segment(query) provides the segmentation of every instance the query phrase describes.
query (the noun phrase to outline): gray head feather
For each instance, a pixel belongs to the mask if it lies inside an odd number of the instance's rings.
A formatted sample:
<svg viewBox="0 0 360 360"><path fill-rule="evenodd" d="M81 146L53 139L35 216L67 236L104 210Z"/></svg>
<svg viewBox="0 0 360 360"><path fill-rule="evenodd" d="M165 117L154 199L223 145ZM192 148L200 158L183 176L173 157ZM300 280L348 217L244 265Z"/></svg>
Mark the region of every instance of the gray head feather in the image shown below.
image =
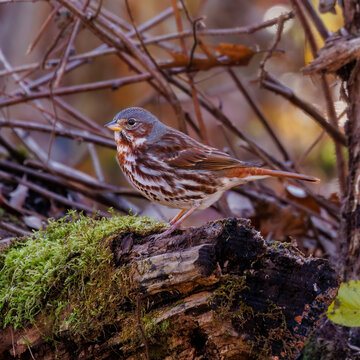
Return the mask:
<svg viewBox="0 0 360 360"><path fill-rule="evenodd" d="M138 107L131 107L123 110L118 113L115 117L117 119L125 119L134 118L140 122L151 124L153 125L150 133L147 138L147 144L152 143L157 141L166 131L166 126L155 116L148 111L142 108Z"/></svg>
<svg viewBox="0 0 360 360"><path fill-rule="evenodd" d="M131 107L123 110L118 113L115 117L115 118L120 119L125 119L134 118L140 121L140 122L151 123L159 121L157 118L148 111L142 108L138 107Z"/></svg>

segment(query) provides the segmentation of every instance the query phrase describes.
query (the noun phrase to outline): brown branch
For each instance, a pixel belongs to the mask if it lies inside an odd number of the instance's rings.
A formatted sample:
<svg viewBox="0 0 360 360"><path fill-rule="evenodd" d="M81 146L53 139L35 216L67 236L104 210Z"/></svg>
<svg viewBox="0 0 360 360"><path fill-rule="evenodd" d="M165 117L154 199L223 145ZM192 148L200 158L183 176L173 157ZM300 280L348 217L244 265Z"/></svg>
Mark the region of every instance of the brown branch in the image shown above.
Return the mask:
<svg viewBox="0 0 360 360"><path fill-rule="evenodd" d="M76 19L72 30L69 39L65 52L61 60L60 65L57 72L56 73L56 77L53 83L53 88L58 88L64 75L68 61L68 59L72 50L76 36L79 30L81 22L80 19Z"/></svg>
<svg viewBox="0 0 360 360"><path fill-rule="evenodd" d="M296 7L299 18L305 33L306 37L309 41L311 48L314 59L318 55L318 51L316 41L313 33L303 11L302 6L298 0L292 0L293 5ZM327 106L327 111L329 120L332 126L336 129L338 128L336 112L334 107L334 103L332 97L329 85L326 78L326 74L321 74L321 80L322 88L326 102ZM337 168L341 196L344 196L346 183L346 175L345 162L343 150L339 142L335 141L335 148Z"/></svg>
<svg viewBox="0 0 360 360"><path fill-rule="evenodd" d="M265 75L265 65L267 61L271 58L279 43L280 42L284 26L285 20L285 15L280 15L278 19L278 23L277 24L278 28L276 34L273 44L269 50L266 54L264 58L260 63L259 65L260 73L260 78L261 84L264 79Z"/></svg>
<svg viewBox="0 0 360 360"><path fill-rule="evenodd" d="M303 0L302 3L303 5L306 9L314 24L322 38L325 40L329 37L329 32L324 24L322 20L314 8L312 4L309 0Z"/></svg>
<svg viewBox="0 0 360 360"><path fill-rule="evenodd" d="M95 195L102 192L109 192L116 193L120 195L142 198L141 194L136 191L126 188L124 188L109 184L105 182L100 182L95 179L92 182L86 181L87 177L86 178L78 176L75 171L70 178L61 172L59 170L58 172L47 169L40 164L33 161L26 161L26 164L30 164L34 167L29 167L12 162L0 159L1 168L29 175L48 182L64 186L73 186L70 184L75 183L82 185L75 188L78 190L88 186L94 193L95 190ZM53 174L45 173L46 169L55 173ZM72 182L64 182L64 178L69 180Z"/></svg>
<svg viewBox="0 0 360 360"><path fill-rule="evenodd" d="M275 158L270 154L265 151L262 147L257 144L231 122L231 120L218 108L198 89L198 96L200 104L212 115L229 129L241 139L245 141L249 146L252 152L261 158L266 163L271 166L282 168L285 170L282 163ZM189 89L183 84L179 81L174 78L171 78L170 81L182 91L187 94L191 97L191 89Z"/></svg>
<svg viewBox="0 0 360 360"><path fill-rule="evenodd" d="M346 140L344 135L336 128L325 119L322 115L313 105L298 97L292 90L281 83L270 74L266 74L263 84L266 89L270 90L275 93L282 96L307 114L323 128L334 140L344 146L346 145Z"/></svg>
<svg viewBox="0 0 360 360"><path fill-rule="evenodd" d="M72 21L68 20L66 22L59 31L57 35L51 44L50 44L43 57L40 65L41 69L45 70L45 65L49 56L56 48L56 47L66 32L68 28Z"/></svg>
<svg viewBox="0 0 360 360"><path fill-rule="evenodd" d="M346 187L346 179L347 175L344 156L342 145L335 141L335 147L337 170L339 181L339 185L341 198L344 196ZM338 128L338 124L337 117L331 92L327 79L325 74L321 74L321 82L326 101L328 117L333 127Z"/></svg>
<svg viewBox="0 0 360 360"><path fill-rule="evenodd" d="M124 33L112 23L110 23L100 15L98 17L95 21L91 21L91 15L89 19L89 14L85 14L82 10L75 6L74 2L64 0L59 1L74 14L79 17L88 28L101 40L110 46L112 46L119 50L116 54L136 71L142 73L143 71L126 57L126 53L123 52L125 47L126 52L134 55L149 71L152 76L163 84L165 88L170 90L170 92L165 91L160 91L162 95L167 99L169 95L174 96L171 89L158 73L154 71L153 64L145 57L143 55ZM178 118L181 117L182 111L181 107L178 103L176 97L171 97L170 102L175 108ZM149 83L156 88L158 87L150 81ZM97 25L100 21L101 26ZM104 31L104 27L107 31Z"/></svg>
<svg viewBox="0 0 360 360"><path fill-rule="evenodd" d="M272 26L277 23L278 18L274 18L263 23L256 25L244 27L221 29L214 29L198 30L197 33L203 36L224 36L242 34L250 34L268 27ZM114 47L108 47L104 44L93 50L82 54L71 56L69 57L69 61L82 60L86 60L84 63L91 60L96 57L115 53L119 50ZM138 26L138 31L142 32L147 30L169 16L172 12L172 8L168 8L162 13L149 20L148 22ZM36 69L41 65L38 63L34 63L32 64L22 65L13 68L11 72L4 70L0 70L0 77L8 75L12 72L19 72ZM193 30L187 30L183 32L165 35L166 36L171 36L171 39L177 39L183 36L183 38L193 36ZM162 35L158 37L151 37L143 40L144 44L156 43L166 41ZM60 62L60 59L50 59L46 61L46 68L54 66ZM126 35L131 37L137 34L134 29L130 30ZM287 20L293 18L294 14L291 12L285 15ZM140 43L135 44L139 47Z"/></svg>
<svg viewBox="0 0 360 360"><path fill-rule="evenodd" d="M21 103L36 99L44 98L48 98L52 96L61 96L68 95L81 92L94 91L107 88L111 88L113 90L126 85L135 83L151 79L152 75L149 73L144 73L142 74L134 75L117 79L108 80L102 81L79 85L58 88L53 90L52 93L48 90L41 91L36 93L31 93L30 95L13 97L14 98L6 99L0 102L0 107L18 104Z"/></svg>
<svg viewBox="0 0 360 360"><path fill-rule="evenodd" d="M105 129L93 120L89 118L62 99L55 96L54 100L57 106L64 110L67 113L82 124L83 124L88 132L95 131L98 135L99 133L103 135L107 134L106 129ZM71 125L75 126L74 124Z"/></svg>
<svg viewBox="0 0 360 360"><path fill-rule="evenodd" d="M33 41L29 46L27 52L26 50L26 55L29 55L38 42L48 26L49 26L50 23L56 15L59 10L60 10L62 6L60 3L59 5L53 8L53 9L44 22L41 27L38 33Z"/></svg>
<svg viewBox="0 0 360 360"><path fill-rule="evenodd" d="M178 6L177 5L177 0L171 0L172 6L173 7L175 20L178 32L179 33L181 33L183 30L182 23L180 15ZM187 52L184 38L181 37L179 40L180 40L180 43L184 56L187 56ZM184 4L182 3L183 8L184 8Z"/></svg>
<svg viewBox="0 0 360 360"><path fill-rule="evenodd" d="M202 140L205 144L209 144L206 128L202 115L197 93L199 93L198 92L195 85L194 86L194 81L193 77L189 75L190 84L193 103L196 116L198 122Z"/></svg>
<svg viewBox="0 0 360 360"><path fill-rule="evenodd" d="M103 0L99 0L99 2L94 15L93 19L96 19L98 16L100 14L103 3Z"/></svg>
<svg viewBox="0 0 360 360"><path fill-rule="evenodd" d="M25 159L25 155L18 151L16 146L13 145L8 139L1 135L1 131L0 134L0 145L5 149L6 149L11 158L19 162L23 162Z"/></svg>
<svg viewBox="0 0 360 360"><path fill-rule="evenodd" d="M258 105L255 100L250 94L242 82L236 75L232 68L228 68L228 72L231 77L240 91L243 95L265 128L283 156L285 161L290 160L290 156L281 142L279 138L275 133L266 117Z"/></svg>
<svg viewBox="0 0 360 360"><path fill-rule="evenodd" d="M0 221L0 228L1 228L16 235L17 236L28 236L32 234L32 232L24 230L11 223L7 223L1 220Z"/></svg>
<svg viewBox="0 0 360 360"><path fill-rule="evenodd" d="M141 25L137 26L137 30L141 33L142 33L152 28L172 15L174 11L174 10L173 6L169 7ZM130 37L136 35L136 33L134 29L133 29L126 35Z"/></svg>
<svg viewBox="0 0 360 360"><path fill-rule="evenodd" d="M138 38L144 51L148 58L148 59L131 43L120 31L118 34L125 46L143 65L152 75L154 79L156 79L163 91L174 110L178 121L178 125L180 130L186 133L185 117L180 103L176 95L168 84L165 75L157 63L148 50L144 43L141 35L137 29L128 1L129 0L125 0L126 7L132 24L136 32ZM177 8L175 5L174 12Z"/></svg>
<svg viewBox="0 0 360 360"><path fill-rule="evenodd" d="M298 164L300 165L304 160L310 153L321 140L325 134L326 133L325 130L322 130L321 132L316 138L313 142L300 157L297 161Z"/></svg>
<svg viewBox="0 0 360 360"><path fill-rule="evenodd" d="M278 17L261 23L253 25L248 26L228 28L222 29L208 29L198 30L197 33L200 36L226 36L230 35L251 34L266 28L274 25L278 23ZM144 44L148 45L149 44L157 43L165 41L174 40L181 38L192 37L193 35L193 29L189 30L185 30L180 33L172 33L164 35L156 36L144 40ZM294 17L294 12L290 12L283 15L286 21Z"/></svg>
<svg viewBox="0 0 360 360"><path fill-rule="evenodd" d="M98 183L98 187L94 186L94 181L91 186L90 186L82 181L83 179L78 177L75 175L70 181L59 172L58 175L50 174L8 161L0 160L0 164L3 170L11 173L16 172L20 174L26 174L31 177L42 180L47 184L55 184L78 193L82 194L92 201L94 201L106 207L112 207L126 214L130 209L138 211L138 210L133 204L120 201L117 195L109 194L107 193L111 191L119 195L139 198L143 198L141 194L129 189L121 188L105 183L102 181ZM102 193L107 187L106 194Z"/></svg>
<svg viewBox="0 0 360 360"><path fill-rule="evenodd" d="M56 135L73 139L80 140L92 143L113 149L117 148L116 147L114 142L112 139L90 134L88 133L74 130L70 130L63 128L56 127L55 129L51 126L43 124L17 120L11 119L0 118L0 127L19 128L35 131L50 133L54 131Z"/></svg>
<svg viewBox="0 0 360 360"><path fill-rule="evenodd" d="M268 191L263 191L268 188L264 186L261 187L262 191L255 191L247 189L243 187L236 187L231 190L244 196L254 201L258 202L271 203L270 199L274 199L279 201L284 204L289 204L295 209L302 211L308 215L308 216L312 216L333 226L336 228L338 227L339 215L335 216L336 221L330 219L322 216L318 213L305 206L304 206L297 202L279 195L277 193Z"/></svg>
<svg viewBox="0 0 360 360"><path fill-rule="evenodd" d="M309 24L306 19L306 17L303 11L301 3L299 0L291 0L291 2L294 8L295 8L301 24L305 33L306 38L309 42L312 53L314 58L317 56L318 49L314 35L311 29Z"/></svg>
<svg viewBox="0 0 360 360"><path fill-rule="evenodd" d="M21 178L4 172L5 171L0 171L0 177L9 181L21 184L38 193L50 199L52 199L66 205L76 209L85 211L91 214L97 213L101 216L108 217L111 215L108 213L106 213L100 210L94 210L94 208L89 207L83 204L81 204L77 201L73 201L63 196L57 194L43 187Z"/></svg>
<svg viewBox="0 0 360 360"><path fill-rule="evenodd" d="M88 149L90 156L92 160L93 167L98 180L101 181L105 181L105 177L104 176L99 158L95 147L93 143L89 143L88 145Z"/></svg>

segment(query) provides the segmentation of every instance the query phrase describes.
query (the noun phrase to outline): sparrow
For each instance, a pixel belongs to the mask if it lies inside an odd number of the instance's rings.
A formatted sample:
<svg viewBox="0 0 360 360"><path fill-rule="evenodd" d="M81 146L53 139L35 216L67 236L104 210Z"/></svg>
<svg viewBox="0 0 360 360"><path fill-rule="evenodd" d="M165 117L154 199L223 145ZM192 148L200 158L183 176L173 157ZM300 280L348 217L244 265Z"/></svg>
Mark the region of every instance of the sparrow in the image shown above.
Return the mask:
<svg viewBox="0 0 360 360"><path fill-rule="evenodd" d="M226 190L251 181L272 177L297 179L312 182L319 182L317 178L301 174L262 168L254 164L241 161L218 149L204 144L183 133L164 124L155 116L143 108L137 107L131 107L121 111L114 117L113 121L105 125L109 129L114 131L114 136L117 148L117 156L120 167L128 180L143 196L156 203L181 210L170 222L170 226L162 235L167 236L180 226L182 222L196 210L206 209L218 200Z"/></svg>

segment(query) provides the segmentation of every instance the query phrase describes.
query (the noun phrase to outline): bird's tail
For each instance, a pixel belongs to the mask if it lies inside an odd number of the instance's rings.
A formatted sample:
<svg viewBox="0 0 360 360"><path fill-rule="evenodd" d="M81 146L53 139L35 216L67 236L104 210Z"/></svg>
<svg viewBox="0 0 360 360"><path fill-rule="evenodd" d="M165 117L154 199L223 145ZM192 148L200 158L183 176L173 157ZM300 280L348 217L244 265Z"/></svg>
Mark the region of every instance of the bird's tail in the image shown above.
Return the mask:
<svg viewBox="0 0 360 360"><path fill-rule="evenodd" d="M263 177L261 176L267 177L267 176L283 178L289 178L306 181L313 182L320 182L320 179L310 176L302 174L295 173L284 171L265 169L257 167L243 167L239 168L227 169L232 174L227 174L233 177L246 178L250 176L259 177Z"/></svg>

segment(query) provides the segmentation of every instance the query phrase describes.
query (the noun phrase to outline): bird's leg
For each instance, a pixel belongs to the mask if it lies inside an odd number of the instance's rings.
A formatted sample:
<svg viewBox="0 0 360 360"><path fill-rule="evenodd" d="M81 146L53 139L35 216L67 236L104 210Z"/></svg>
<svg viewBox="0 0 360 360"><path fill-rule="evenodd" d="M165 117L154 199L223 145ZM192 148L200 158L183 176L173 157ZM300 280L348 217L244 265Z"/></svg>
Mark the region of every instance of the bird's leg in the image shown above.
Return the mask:
<svg viewBox="0 0 360 360"><path fill-rule="evenodd" d="M179 227L182 222L196 210L198 206L193 206L193 207L187 210L182 210L171 222L171 227L166 230L165 232L161 233L161 238L170 234ZM174 223L173 220L176 220Z"/></svg>
<svg viewBox="0 0 360 360"><path fill-rule="evenodd" d="M181 219L181 216L187 211L183 209L184 210L182 210L168 223L171 225L173 225L180 217Z"/></svg>

